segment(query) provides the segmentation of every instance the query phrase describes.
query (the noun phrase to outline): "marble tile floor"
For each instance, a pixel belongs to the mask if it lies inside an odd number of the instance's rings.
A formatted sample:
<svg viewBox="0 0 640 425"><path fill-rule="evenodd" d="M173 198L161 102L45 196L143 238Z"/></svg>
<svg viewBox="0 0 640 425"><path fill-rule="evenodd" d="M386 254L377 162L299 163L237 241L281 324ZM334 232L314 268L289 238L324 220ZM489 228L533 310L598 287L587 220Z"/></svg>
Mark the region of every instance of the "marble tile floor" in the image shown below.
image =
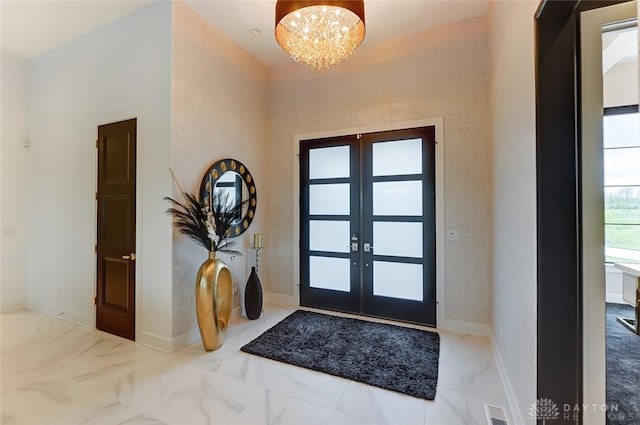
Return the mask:
<svg viewBox="0 0 640 425"><path fill-rule="evenodd" d="M28 310L23 310L2 315L0 358L1 424L6 425L117 425L201 425L487 425L484 403L507 407L506 399L487 338L441 331L441 347L438 388L435 401L427 401L239 352L239 348L291 313L295 309L267 305L261 318L254 322L239 317L228 329L224 346L208 354L198 342L169 355L111 335L77 326L65 321Z"/></svg>

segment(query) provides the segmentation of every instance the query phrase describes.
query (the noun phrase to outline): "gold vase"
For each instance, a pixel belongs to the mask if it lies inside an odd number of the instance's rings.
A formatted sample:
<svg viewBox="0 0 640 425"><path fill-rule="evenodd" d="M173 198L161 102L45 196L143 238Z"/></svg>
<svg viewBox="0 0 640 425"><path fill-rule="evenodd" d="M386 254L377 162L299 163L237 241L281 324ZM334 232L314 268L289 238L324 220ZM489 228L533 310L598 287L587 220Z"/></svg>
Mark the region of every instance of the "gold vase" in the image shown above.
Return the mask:
<svg viewBox="0 0 640 425"><path fill-rule="evenodd" d="M223 333L227 328L230 322L232 306L232 277L227 265L221 260L216 258L216 252L209 252L209 258L201 266L197 273L195 290L197 318L203 345L206 351L212 351L217 349L225 342Z"/></svg>

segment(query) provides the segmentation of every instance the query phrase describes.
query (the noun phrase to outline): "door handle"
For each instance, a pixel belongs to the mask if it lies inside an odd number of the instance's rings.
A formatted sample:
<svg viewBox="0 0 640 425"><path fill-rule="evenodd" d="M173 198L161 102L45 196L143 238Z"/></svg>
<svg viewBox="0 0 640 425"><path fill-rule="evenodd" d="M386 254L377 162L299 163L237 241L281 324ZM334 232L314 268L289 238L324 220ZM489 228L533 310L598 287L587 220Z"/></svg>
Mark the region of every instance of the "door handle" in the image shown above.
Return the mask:
<svg viewBox="0 0 640 425"><path fill-rule="evenodd" d="M136 254L134 253L129 254L131 255L125 255L121 257L122 259L129 260L135 260L136 256Z"/></svg>

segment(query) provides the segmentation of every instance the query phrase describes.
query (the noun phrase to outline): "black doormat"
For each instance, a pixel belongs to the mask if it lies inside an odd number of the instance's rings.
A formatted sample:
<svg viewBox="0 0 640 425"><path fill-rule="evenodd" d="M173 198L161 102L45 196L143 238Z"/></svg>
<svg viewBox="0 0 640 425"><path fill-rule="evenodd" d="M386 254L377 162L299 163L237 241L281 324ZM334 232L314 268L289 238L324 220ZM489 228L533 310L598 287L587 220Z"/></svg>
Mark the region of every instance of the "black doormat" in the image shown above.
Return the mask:
<svg viewBox="0 0 640 425"><path fill-rule="evenodd" d="M606 351L607 355L606 368L606 396L609 409L607 416L607 425L640 425L640 336L636 334L617 321L617 317L635 318L635 310L632 306L626 305L607 303L606 308Z"/></svg>
<svg viewBox="0 0 640 425"><path fill-rule="evenodd" d="M240 349L248 353L390 390L416 397L431 400L435 398L437 383L440 339L438 333L366 321L298 310Z"/></svg>

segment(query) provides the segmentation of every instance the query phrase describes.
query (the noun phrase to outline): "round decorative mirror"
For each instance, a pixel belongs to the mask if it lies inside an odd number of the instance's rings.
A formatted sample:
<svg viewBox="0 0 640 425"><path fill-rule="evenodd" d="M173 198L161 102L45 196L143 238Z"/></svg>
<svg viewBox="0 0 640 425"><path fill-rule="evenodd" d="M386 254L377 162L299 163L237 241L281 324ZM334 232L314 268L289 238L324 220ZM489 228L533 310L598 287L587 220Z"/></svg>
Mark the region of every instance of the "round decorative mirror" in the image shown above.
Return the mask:
<svg viewBox="0 0 640 425"><path fill-rule="evenodd" d="M248 169L239 161L232 159L224 159L214 163L206 172L201 183L200 190L200 199L206 204L210 195L212 186L214 196L224 196L227 203L233 206L241 202L244 202L242 209L237 218L233 222L229 237L237 237L247 230L251 223L254 217L257 203L257 197L255 184L252 176Z"/></svg>

